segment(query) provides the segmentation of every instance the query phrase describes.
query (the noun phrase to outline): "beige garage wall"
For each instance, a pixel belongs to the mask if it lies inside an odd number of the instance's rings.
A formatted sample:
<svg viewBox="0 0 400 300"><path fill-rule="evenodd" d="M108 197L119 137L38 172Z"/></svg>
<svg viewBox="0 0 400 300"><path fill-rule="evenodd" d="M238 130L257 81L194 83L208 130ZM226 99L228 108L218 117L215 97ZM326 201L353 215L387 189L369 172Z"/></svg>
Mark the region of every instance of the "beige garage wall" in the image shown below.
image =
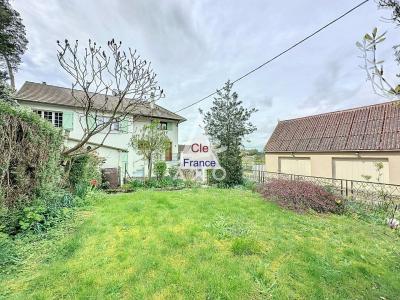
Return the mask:
<svg viewBox="0 0 400 300"><path fill-rule="evenodd" d="M311 164L311 175L321 177L334 177L333 158L351 158L355 159L360 158L388 160L388 171L389 183L396 184L400 184L400 152L359 152L358 154L355 152L338 152L336 153L293 153L293 155L290 153L266 153L265 158L266 170L272 172L279 172L279 158L294 158L298 157L305 158L310 158Z"/></svg>

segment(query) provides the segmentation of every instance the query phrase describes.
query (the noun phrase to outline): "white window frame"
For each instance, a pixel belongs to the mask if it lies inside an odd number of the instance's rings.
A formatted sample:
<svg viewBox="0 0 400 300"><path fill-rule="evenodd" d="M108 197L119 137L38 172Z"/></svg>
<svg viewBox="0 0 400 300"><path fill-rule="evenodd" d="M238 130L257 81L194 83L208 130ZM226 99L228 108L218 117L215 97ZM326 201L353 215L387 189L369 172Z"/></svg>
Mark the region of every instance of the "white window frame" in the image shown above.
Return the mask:
<svg viewBox="0 0 400 300"><path fill-rule="evenodd" d="M54 127L58 128L62 128L63 126L63 112L61 111L54 111L38 109L34 109L33 112L37 114L42 118L50 122ZM60 126L56 126L56 117L55 116L56 114L60 114L58 115L61 116L61 124L59 121L57 124ZM51 117L50 119L46 118L45 117L45 113L50 113Z"/></svg>
<svg viewBox="0 0 400 300"><path fill-rule="evenodd" d="M114 121L110 124L111 128L111 132L119 133L121 131L120 126L120 122L118 121ZM98 120L98 124L100 125L105 123L109 121L110 119L110 117L106 116L99 116Z"/></svg>

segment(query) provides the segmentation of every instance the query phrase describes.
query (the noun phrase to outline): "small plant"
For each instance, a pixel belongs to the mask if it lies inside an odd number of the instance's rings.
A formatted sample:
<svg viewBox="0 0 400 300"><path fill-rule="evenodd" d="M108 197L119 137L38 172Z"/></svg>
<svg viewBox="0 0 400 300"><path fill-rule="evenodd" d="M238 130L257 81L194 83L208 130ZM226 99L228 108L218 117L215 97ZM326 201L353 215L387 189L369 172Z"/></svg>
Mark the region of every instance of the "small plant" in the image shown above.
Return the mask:
<svg viewBox="0 0 400 300"><path fill-rule="evenodd" d="M176 166L170 166L168 169L168 173L171 178L175 178L178 172L178 167Z"/></svg>
<svg viewBox="0 0 400 300"><path fill-rule="evenodd" d="M154 165L154 171L158 180L159 180L163 179L166 173L167 167L166 162L164 161L157 161Z"/></svg>
<svg viewBox="0 0 400 300"><path fill-rule="evenodd" d="M343 200L329 192L324 188L309 182L301 181L280 180L273 180L261 186L260 191L265 198L275 201L281 206L298 212L305 212L311 209L320 213L341 213L343 209Z"/></svg>

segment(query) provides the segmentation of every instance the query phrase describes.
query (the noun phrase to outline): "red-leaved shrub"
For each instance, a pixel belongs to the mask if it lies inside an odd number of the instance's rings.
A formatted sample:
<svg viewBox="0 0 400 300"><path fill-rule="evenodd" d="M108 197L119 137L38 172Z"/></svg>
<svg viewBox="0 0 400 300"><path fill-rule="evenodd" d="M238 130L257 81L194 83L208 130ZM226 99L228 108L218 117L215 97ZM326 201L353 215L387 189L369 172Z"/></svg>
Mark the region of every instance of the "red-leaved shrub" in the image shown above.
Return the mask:
<svg viewBox="0 0 400 300"><path fill-rule="evenodd" d="M279 180L273 180L261 186L259 190L262 195L269 200L277 202L280 206L299 212L305 212L311 209L320 213L341 213L343 205L342 199L330 193L322 187L309 182L301 181L294 181L278 179Z"/></svg>

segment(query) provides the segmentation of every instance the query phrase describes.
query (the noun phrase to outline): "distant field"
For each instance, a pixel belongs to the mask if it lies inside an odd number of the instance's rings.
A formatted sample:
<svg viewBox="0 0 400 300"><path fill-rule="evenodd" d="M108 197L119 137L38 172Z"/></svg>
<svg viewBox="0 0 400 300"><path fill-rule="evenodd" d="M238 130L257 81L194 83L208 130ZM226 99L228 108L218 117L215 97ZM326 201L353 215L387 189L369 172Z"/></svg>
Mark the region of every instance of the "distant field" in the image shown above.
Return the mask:
<svg viewBox="0 0 400 300"><path fill-rule="evenodd" d="M34 243L22 270L0 275L0 298L39 299L215 299L366 299L396 299L400 294L399 276L400 272L400 241L387 227L370 224L343 216L298 215L292 212L286 211L250 192L241 190L195 189L172 192L146 191L108 196L79 218L85 220L73 229L61 229L54 244L48 240Z"/></svg>

